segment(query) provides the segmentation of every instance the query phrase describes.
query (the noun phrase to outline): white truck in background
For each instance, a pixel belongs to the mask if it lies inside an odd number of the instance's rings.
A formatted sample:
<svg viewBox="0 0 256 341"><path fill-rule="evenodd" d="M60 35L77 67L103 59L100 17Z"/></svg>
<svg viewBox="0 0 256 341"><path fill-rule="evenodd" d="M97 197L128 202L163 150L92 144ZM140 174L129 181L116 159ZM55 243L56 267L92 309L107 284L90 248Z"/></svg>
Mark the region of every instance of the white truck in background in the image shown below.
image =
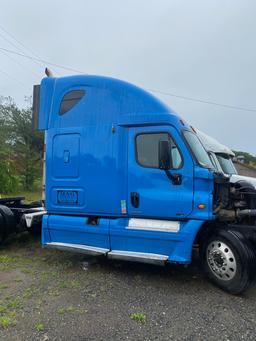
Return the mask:
<svg viewBox="0 0 256 341"><path fill-rule="evenodd" d="M204 147L208 153L213 164L216 170L220 172L230 176L230 182L235 183L241 181L247 181L256 188L256 178L245 176L239 175L232 160L235 155L232 150L228 147L220 143L215 139L209 136L201 131L197 129L193 128Z"/></svg>

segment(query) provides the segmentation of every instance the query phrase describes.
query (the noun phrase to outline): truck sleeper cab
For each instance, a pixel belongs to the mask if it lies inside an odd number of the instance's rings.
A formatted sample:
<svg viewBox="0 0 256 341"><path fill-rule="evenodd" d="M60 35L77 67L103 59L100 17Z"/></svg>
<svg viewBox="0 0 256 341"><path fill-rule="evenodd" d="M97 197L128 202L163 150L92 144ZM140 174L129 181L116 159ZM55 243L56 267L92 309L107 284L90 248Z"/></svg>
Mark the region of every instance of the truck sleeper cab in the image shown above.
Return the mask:
<svg viewBox="0 0 256 341"><path fill-rule="evenodd" d="M123 81L106 77L81 75L59 78L48 77L43 79L40 86L36 86L34 92L34 122L38 122L38 128L45 131L46 158L45 201L46 213L43 218L42 229L42 244L46 247L114 258L161 264L168 262L187 264L191 262L193 244L200 244L202 262L207 274L218 285L231 293L239 293L245 290L252 282L255 264L254 238L255 224L255 193L250 193L250 198L236 190L236 199L230 196L234 191L226 177L215 173L208 155L195 133L178 115L152 95L138 87ZM246 203L237 215L235 200L241 202L242 196Z"/></svg>

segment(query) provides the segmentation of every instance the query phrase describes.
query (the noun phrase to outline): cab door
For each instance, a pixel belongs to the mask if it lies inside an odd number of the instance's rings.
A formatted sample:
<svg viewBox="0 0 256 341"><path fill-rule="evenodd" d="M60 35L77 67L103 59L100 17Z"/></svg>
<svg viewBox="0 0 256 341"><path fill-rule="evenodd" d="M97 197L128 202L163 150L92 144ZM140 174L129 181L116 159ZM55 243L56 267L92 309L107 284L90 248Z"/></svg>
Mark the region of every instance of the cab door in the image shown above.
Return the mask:
<svg viewBox="0 0 256 341"><path fill-rule="evenodd" d="M193 161L180 133L174 127L166 125L167 126L147 127L137 127L129 129L128 166L128 213L130 217L139 217L155 219L179 220L186 217L192 212L193 206ZM159 169L158 161L159 151L159 141L165 141L169 141L170 151L172 158L172 170L166 171Z"/></svg>

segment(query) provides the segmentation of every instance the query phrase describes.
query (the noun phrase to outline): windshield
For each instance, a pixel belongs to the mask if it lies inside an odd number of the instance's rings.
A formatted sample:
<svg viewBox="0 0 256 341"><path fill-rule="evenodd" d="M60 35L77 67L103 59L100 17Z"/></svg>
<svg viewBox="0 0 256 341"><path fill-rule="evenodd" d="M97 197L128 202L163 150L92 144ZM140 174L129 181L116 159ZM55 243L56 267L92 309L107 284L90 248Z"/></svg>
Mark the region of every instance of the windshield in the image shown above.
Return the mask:
<svg viewBox="0 0 256 341"><path fill-rule="evenodd" d="M218 161L217 157L214 153L210 152L208 154L210 159L212 162L214 169L218 172L223 172L223 171Z"/></svg>
<svg viewBox="0 0 256 341"><path fill-rule="evenodd" d="M230 156L222 154L216 154L217 158L222 169L225 174L237 174L237 172L233 163L230 157Z"/></svg>
<svg viewBox="0 0 256 341"><path fill-rule="evenodd" d="M189 131L185 130L184 132L184 136L192 152L198 163L202 166L206 168L213 168L213 166L208 154L201 143L197 136L193 133Z"/></svg>

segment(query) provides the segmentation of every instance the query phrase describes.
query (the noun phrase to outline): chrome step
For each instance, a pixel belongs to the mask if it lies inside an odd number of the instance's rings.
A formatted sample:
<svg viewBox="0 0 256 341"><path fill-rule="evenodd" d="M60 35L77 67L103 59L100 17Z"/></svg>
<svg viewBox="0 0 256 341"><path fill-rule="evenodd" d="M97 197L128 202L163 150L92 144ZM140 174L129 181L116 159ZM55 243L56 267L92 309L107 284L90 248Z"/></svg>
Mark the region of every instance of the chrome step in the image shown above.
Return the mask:
<svg viewBox="0 0 256 341"><path fill-rule="evenodd" d="M118 259L122 260L139 262L152 264L163 265L168 261L168 256L164 255L148 253L125 251L114 250L107 253L108 258L113 259Z"/></svg>
<svg viewBox="0 0 256 341"><path fill-rule="evenodd" d="M63 251L67 251L71 252L87 254L95 256L100 255L106 255L109 250L110 249L101 248L90 246L78 244L63 243L57 242L50 242L45 245L45 247L50 248L57 249Z"/></svg>

